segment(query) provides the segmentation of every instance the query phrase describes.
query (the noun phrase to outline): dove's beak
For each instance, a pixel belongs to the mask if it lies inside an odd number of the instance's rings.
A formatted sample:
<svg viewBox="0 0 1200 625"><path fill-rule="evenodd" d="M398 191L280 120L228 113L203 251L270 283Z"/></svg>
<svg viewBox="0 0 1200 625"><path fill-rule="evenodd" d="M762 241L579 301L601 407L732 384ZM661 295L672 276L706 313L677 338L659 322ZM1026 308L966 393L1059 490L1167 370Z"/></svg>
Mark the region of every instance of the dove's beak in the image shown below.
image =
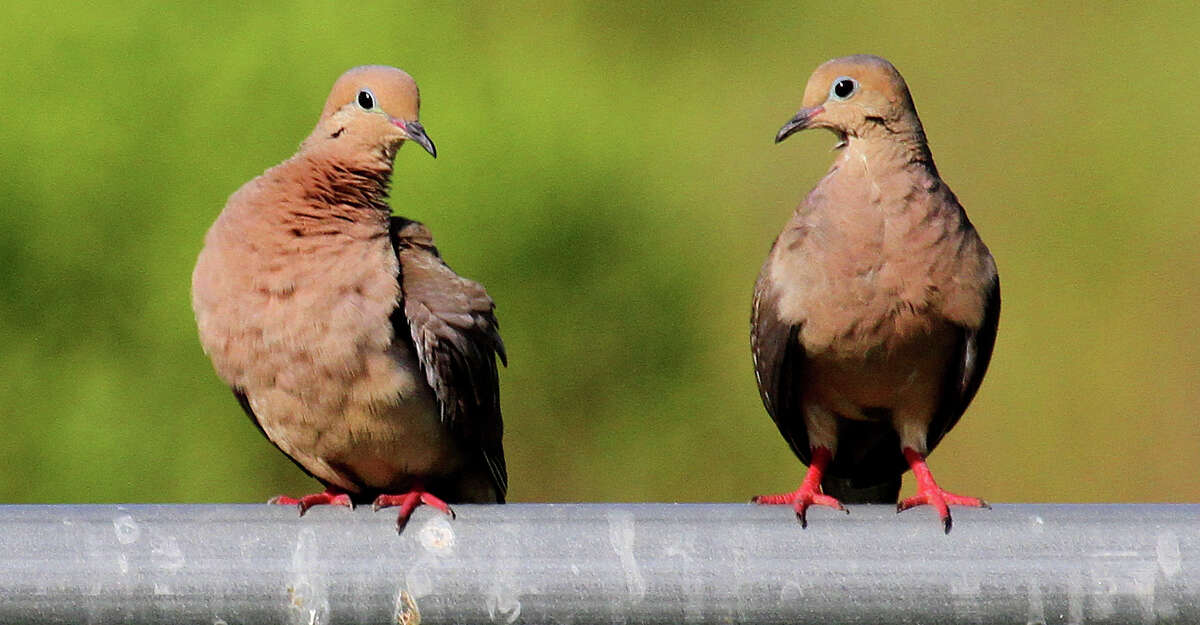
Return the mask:
<svg viewBox="0 0 1200 625"><path fill-rule="evenodd" d="M407 140L411 140L419 145L423 148L435 158L437 155L435 146L420 122L415 120L411 121L406 121L398 119L392 119L393 123L404 131L407 136Z"/></svg>
<svg viewBox="0 0 1200 625"><path fill-rule="evenodd" d="M812 127L814 118L825 110L822 106L814 106L802 109L779 130L775 138L775 143L779 143L791 135L799 131Z"/></svg>

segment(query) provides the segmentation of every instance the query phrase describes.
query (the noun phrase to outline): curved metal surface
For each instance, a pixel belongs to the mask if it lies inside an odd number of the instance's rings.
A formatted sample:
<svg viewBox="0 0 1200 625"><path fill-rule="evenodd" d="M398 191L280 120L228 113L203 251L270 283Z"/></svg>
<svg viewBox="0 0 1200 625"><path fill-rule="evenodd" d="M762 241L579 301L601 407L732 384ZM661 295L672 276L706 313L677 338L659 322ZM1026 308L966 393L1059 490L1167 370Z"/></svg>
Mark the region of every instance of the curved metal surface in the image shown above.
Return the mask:
<svg viewBox="0 0 1200 625"><path fill-rule="evenodd" d="M1200 623L1200 505L998 505L992 510L955 509L955 530L947 536L928 509L897 514L885 506L853 506L851 515L811 510L809 528L802 531L787 508L729 504L515 504L503 506L456 506L457 520L420 508L402 535L394 531L395 512L317 508L298 519L294 510L264 505L114 505L0 506L0 623L305 623L923 623Z"/></svg>

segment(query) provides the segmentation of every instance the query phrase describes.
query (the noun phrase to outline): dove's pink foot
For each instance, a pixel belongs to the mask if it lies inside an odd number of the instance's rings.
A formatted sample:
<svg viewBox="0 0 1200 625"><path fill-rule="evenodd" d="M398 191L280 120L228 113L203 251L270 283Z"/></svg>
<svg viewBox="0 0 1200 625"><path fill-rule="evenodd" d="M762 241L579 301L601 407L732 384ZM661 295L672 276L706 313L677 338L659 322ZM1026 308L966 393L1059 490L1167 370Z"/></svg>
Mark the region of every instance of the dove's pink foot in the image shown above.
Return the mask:
<svg viewBox="0 0 1200 625"><path fill-rule="evenodd" d="M986 508L991 508L983 499L952 494L944 490L935 482L922 454L910 448L904 448L903 453L917 481L918 490L917 494L900 502L897 506L897 513L913 507L923 505L930 505L937 511L941 519L945 533L949 533L952 527L952 520L949 509L950 505L968 506Z"/></svg>
<svg viewBox="0 0 1200 625"><path fill-rule="evenodd" d="M832 455L829 449L824 447L817 447L812 450L812 458L809 469L800 487L795 492L772 495L760 495L752 498L751 503L771 505L792 505L803 529L807 527L806 512L809 507L814 505L830 507L848 513L844 506L835 498L821 493L820 486L823 473L832 459Z"/></svg>
<svg viewBox="0 0 1200 625"><path fill-rule="evenodd" d="M454 518L455 514L445 502L431 493L423 491L418 488L406 493L395 495L378 495L373 504L373 509L377 511L382 508L393 507L399 507L397 522L397 531L403 530L412 513L418 505L423 504L433 507Z"/></svg>
<svg viewBox="0 0 1200 625"><path fill-rule="evenodd" d="M348 494L334 489L326 489L323 493L305 495L298 499L281 495L270 499L267 503L278 505L293 505L298 507L301 517L310 508L317 505L338 505L353 508L353 504Z"/></svg>

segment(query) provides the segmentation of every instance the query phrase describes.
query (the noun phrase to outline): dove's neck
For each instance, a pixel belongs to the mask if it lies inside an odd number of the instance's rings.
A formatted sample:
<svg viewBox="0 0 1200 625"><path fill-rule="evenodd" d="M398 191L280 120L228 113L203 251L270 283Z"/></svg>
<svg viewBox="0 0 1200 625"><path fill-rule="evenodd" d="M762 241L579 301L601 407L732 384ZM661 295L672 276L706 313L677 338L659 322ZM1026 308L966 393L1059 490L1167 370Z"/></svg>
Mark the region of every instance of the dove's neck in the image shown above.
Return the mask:
<svg viewBox="0 0 1200 625"><path fill-rule="evenodd" d="M914 170L924 170L936 176L937 170L920 125L907 132L848 138L839 160L846 165L860 164L868 169L882 173L899 169Z"/></svg>
<svg viewBox="0 0 1200 625"><path fill-rule="evenodd" d="M307 154L303 153L297 157L307 201L313 205L322 206L339 213L368 212L373 217L381 214L385 216L391 213L387 200L393 169L392 153L379 149L372 151L365 150L350 153L340 150L317 150Z"/></svg>

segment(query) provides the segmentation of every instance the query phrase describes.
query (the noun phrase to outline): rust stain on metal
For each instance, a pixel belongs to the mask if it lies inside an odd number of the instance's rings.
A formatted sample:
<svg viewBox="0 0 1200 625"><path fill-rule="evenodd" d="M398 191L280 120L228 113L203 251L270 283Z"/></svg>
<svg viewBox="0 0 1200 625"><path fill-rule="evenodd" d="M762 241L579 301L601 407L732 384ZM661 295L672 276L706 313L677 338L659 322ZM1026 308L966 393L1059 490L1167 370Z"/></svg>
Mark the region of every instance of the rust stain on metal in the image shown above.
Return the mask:
<svg viewBox="0 0 1200 625"><path fill-rule="evenodd" d="M302 596L298 594L293 586L289 585L286 589L291 603L296 607L303 608L305 602Z"/></svg>
<svg viewBox="0 0 1200 625"><path fill-rule="evenodd" d="M420 625L421 619L420 612L415 600L410 593L402 589L397 598L396 604L395 621L398 625Z"/></svg>

